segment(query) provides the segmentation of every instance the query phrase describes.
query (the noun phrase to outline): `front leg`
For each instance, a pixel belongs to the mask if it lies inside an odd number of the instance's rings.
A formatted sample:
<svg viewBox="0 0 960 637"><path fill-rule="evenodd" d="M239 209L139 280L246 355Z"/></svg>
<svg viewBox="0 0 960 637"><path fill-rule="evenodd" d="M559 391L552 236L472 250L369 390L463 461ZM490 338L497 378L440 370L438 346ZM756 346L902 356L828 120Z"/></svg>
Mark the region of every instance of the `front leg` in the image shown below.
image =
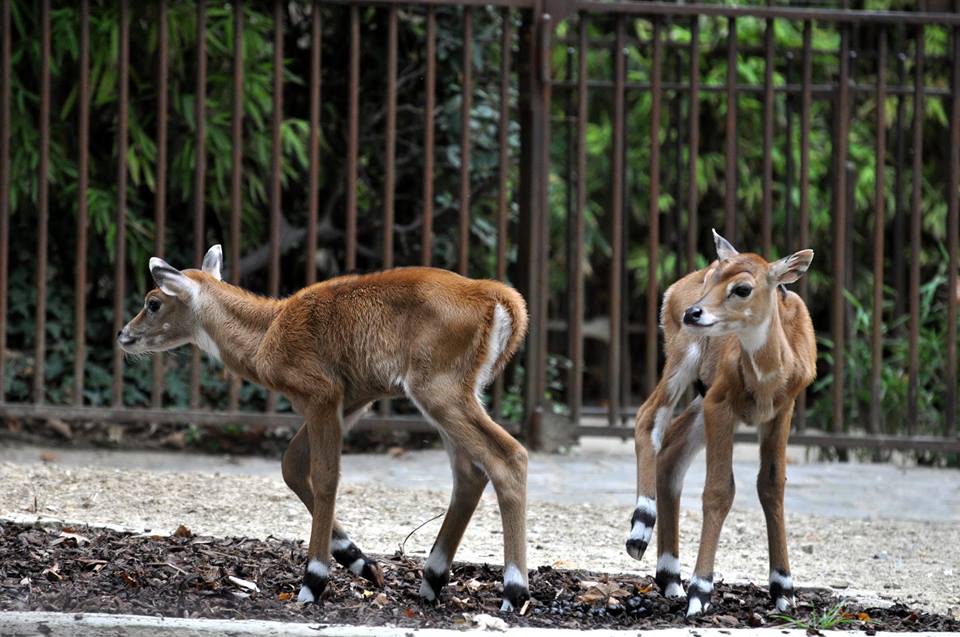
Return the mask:
<svg viewBox="0 0 960 637"><path fill-rule="evenodd" d="M305 415L310 457L309 473L313 492L312 525L308 551L308 560L298 601L303 603L318 602L329 580L331 549L331 537L334 525L335 500L338 484L342 436L341 421L341 406L339 402L312 402Z"/></svg>
<svg viewBox="0 0 960 637"><path fill-rule="evenodd" d="M766 520L770 566L770 576L769 593L778 611L783 612L794 604L794 589L788 561L783 502L784 498L785 470L786 463L785 450L790 430L790 424L793 410L792 406L780 414L765 426L760 428L760 467L757 479L757 490Z"/></svg>
<svg viewBox="0 0 960 637"><path fill-rule="evenodd" d="M703 495L703 518L697 562L687 590L688 603L686 617L699 616L709 609L712 599L715 556L721 530L734 498L735 486L732 465L733 434L737 420L736 416L726 404L711 400L712 390L704 402L704 428L707 456L706 477Z"/></svg>

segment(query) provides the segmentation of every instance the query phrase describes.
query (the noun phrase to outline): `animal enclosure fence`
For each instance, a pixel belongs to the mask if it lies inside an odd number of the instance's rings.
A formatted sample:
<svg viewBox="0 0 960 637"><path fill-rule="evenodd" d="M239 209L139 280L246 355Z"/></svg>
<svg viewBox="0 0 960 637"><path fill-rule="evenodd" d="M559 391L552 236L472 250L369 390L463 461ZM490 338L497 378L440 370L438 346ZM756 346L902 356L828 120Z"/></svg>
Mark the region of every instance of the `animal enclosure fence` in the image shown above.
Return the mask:
<svg viewBox="0 0 960 637"><path fill-rule="evenodd" d="M662 361L657 328L659 297L673 279L712 257L709 228L715 225L738 247L772 258L806 246L817 252L812 275L799 284L821 337L820 378L797 407L795 440L811 444L960 452L957 415L958 183L960 148L960 7L947 5L907 11L812 7L575 0L273 2L267 10L253 3L68 3L2 1L0 8L0 352L0 416L211 425L299 425L283 400L218 374L198 353L126 362L98 320L117 331L135 310L149 253L198 266L208 243L224 242L228 279L276 296L341 271L423 264L512 281L528 299L532 327L520 360L490 392L494 416L535 445L554 434L629 436L636 406L653 384ZM358 427L423 429L428 425L398 402L380 404ZM33 295L18 307L15 284L29 272L36 284ZM110 344L103 373L92 374L92 360ZM90 60L100 46L108 51L107 61Z"/></svg>

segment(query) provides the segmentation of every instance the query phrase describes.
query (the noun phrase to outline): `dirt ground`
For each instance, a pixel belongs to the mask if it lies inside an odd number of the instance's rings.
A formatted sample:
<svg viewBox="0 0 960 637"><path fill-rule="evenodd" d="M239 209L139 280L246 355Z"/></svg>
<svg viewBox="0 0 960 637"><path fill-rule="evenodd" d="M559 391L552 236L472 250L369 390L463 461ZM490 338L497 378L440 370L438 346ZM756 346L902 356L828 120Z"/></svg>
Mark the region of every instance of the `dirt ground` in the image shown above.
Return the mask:
<svg viewBox="0 0 960 637"><path fill-rule="evenodd" d="M223 475L64 467L55 464L0 463L0 517L30 520L37 516L93 524L110 524L155 532L171 532L181 523L201 535L261 538L306 539L310 523L305 509L279 478L279 466L275 477ZM960 536L956 523L788 515L787 525L794 581L800 586L830 586L845 596L862 598L863 591L949 615L960 615L960 553L956 549ZM631 510L606 503L572 504L532 501L528 513L530 569L544 566L651 575L656 557L649 553L640 564L628 558L623 548ZM436 489L395 489L380 483L342 486L337 515L360 547L367 552L392 554L412 530L445 510L449 492L447 482ZM768 569L763 518L759 511L733 509L721 537L716 570L718 580L766 583ZM503 554L500 521L493 492L488 488L456 559L498 565ZM686 578L692 570L700 522L699 512L683 511L681 522L681 572ZM420 529L406 543L406 554L421 557L429 550L440 524L439 518Z"/></svg>
<svg viewBox="0 0 960 637"><path fill-rule="evenodd" d="M78 527L48 528L0 522L0 610L39 610L72 613L101 612L192 618L267 619L352 625L461 628L473 624L552 627L579 629L614 628L648 629L680 626L739 628L767 626L812 625L863 630L867 635L882 631L960 631L960 620L899 604L886 608L850 601L840 606L827 589L801 590L789 619L771 609L766 589L752 584L719 584L711 613L693 620L685 620L685 602L662 597L650 578L541 567L532 572L529 601L517 613L499 614L502 572L499 567L458 563L437 605L425 603L417 596L423 561L402 556L379 556L385 585L378 587L339 568L318 605L301 605L295 601L305 557L304 542L202 537L181 526L173 536L129 534Z"/></svg>

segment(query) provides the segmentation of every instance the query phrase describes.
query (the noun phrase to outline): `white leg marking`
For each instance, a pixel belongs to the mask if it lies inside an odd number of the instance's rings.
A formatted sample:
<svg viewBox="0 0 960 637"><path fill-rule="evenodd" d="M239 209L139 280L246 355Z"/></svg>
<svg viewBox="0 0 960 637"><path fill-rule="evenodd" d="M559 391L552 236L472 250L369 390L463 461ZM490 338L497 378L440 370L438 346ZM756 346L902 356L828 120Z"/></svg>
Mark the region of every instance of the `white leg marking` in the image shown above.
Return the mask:
<svg viewBox="0 0 960 637"><path fill-rule="evenodd" d="M673 410L669 407L660 407L655 413L654 426L651 432L651 442L655 453L659 453L662 445L662 441L665 430L671 419Z"/></svg>
<svg viewBox="0 0 960 637"><path fill-rule="evenodd" d="M792 577L789 575L783 576L775 570L771 570L769 580L771 584L777 583L784 589L793 589Z"/></svg>
<svg viewBox="0 0 960 637"><path fill-rule="evenodd" d="M486 353L484 360L477 374L475 392L479 400L483 390L492 379L492 372L495 365L500 356L506 348L511 335L512 323L509 313L502 305L496 304Z"/></svg>
<svg viewBox="0 0 960 637"><path fill-rule="evenodd" d="M352 545L352 541L347 537L341 538L333 538L331 542L331 552L342 551L347 550Z"/></svg>
<svg viewBox="0 0 960 637"><path fill-rule="evenodd" d="M702 606L701 601L695 597L691 597L688 603L688 608L686 613L686 617L691 617L700 615L705 610Z"/></svg>
<svg viewBox="0 0 960 637"><path fill-rule="evenodd" d="M663 553L658 560L656 569L659 573L661 571L679 575L680 565L678 558L670 553Z"/></svg>
<svg viewBox="0 0 960 637"><path fill-rule="evenodd" d="M300 603L311 603L315 601L314 595L306 585L302 585L298 595L297 600Z"/></svg>
<svg viewBox="0 0 960 637"><path fill-rule="evenodd" d="M639 496L636 505L636 509L649 515L656 516L656 504L654 499L646 496Z"/></svg>
<svg viewBox="0 0 960 637"><path fill-rule="evenodd" d="M630 541L640 541L647 545L649 544L654 527L645 525L643 521L638 519L633 524L628 539L627 552L635 559L641 559L642 556L637 549L629 544ZM637 498L636 511L655 517L656 515L656 504L653 499L645 496L641 496Z"/></svg>
<svg viewBox="0 0 960 637"><path fill-rule="evenodd" d="M782 575L775 570L771 570L770 575L770 585L779 584L785 594L779 596L775 601L775 605L778 611L783 612L790 608L794 604L792 576L788 575Z"/></svg>
<svg viewBox="0 0 960 637"><path fill-rule="evenodd" d="M687 434L681 455L677 462L670 486L673 494L678 495L682 492L682 488L685 475L693 459L704 446L704 416L701 399L698 395L690 405L697 410Z"/></svg>
<svg viewBox="0 0 960 637"><path fill-rule="evenodd" d="M441 549L435 547L431 552L427 560L424 565L424 577L421 583L419 594L429 601L435 601L438 591L434 591L427 579L427 573L441 574L446 572L448 568L447 558Z"/></svg>
<svg viewBox="0 0 960 637"><path fill-rule="evenodd" d="M358 559L351 563L348 568L350 571L359 576L362 573L365 563L362 558L358 558Z"/></svg>
<svg viewBox="0 0 960 637"><path fill-rule="evenodd" d="M308 562L307 569L308 572L322 578L328 578L330 569L329 565L317 559L312 559Z"/></svg>
<svg viewBox="0 0 960 637"><path fill-rule="evenodd" d="M693 589L710 595L713 591L713 583L695 575L691 577L688 587L688 596L689 600L688 604L687 617L697 616L708 610L712 605L708 602L704 605L699 598L689 594Z"/></svg>
<svg viewBox="0 0 960 637"><path fill-rule="evenodd" d="M776 609L780 612L784 612L791 608L792 604L791 600L782 596L777 599L775 603Z"/></svg>
<svg viewBox="0 0 960 637"><path fill-rule="evenodd" d="M674 581L670 581L667 585L666 589L664 592L664 596L668 598L673 598L677 599L686 597L682 587L679 582Z"/></svg>
<svg viewBox="0 0 960 637"><path fill-rule="evenodd" d="M505 567L504 574L504 578L503 582L505 586L512 584L516 584L524 587L527 585L526 578L520 570L515 564L511 563Z"/></svg>

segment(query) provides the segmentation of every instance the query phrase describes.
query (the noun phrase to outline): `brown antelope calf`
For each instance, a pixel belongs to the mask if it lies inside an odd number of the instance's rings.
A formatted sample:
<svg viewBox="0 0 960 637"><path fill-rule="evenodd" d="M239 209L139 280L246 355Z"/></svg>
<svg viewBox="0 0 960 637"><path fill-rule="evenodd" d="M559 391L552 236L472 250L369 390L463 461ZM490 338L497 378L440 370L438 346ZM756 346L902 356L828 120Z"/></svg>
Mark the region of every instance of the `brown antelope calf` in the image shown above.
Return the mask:
<svg viewBox="0 0 960 637"><path fill-rule="evenodd" d="M453 467L454 485L448 511L424 568L420 595L433 602L448 579L452 560L488 480L495 486L502 518L505 557L503 610L519 608L528 597L525 531L527 453L521 445L489 417L479 399L480 392L500 372L522 342L528 324L525 303L518 292L499 282L468 279L448 271L429 268L400 268L362 276L342 276L308 287L285 299L262 298L221 280L222 252L218 244L207 252L200 270L179 271L157 257L148 263L157 288L147 293L142 311L117 334L122 349L130 353L158 352L192 342L220 360L236 374L287 396L304 421L281 461L283 478L313 515L307 563L298 601L318 602L328 581L330 552L339 563L380 586L384 583L379 567L353 544L334 516L342 436L376 398L407 396L439 430Z"/></svg>
<svg viewBox="0 0 960 637"><path fill-rule="evenodd" d="M641 560L656 521L658 530L656 580L662 592L669 597L682 597L679 569L679 501L684 475L693 457L706 445L707 469L703 500L703 523L696 565L687 590L687 616L697 616L709 608L713 585L713 569L720 530L734 498L732 451L734 431L739 421L757 426L760 440L760 468L756 484L767 524L770 566L770 595L781 612L793 603L793 587L788 563L783 511L786 445L796 396L816 377L816 344L812 323L802 298L781 286L795 281L808 269L814 254L808 249L771 263L754 254L741 254L714 230L718 259L704 269L688 274L666 290L660 317L665 339L666 361L660 382L638 411L635 430L638 498L626 547L630 556ZM700 394L675 418L674 410L686 390L693 385Z"/></svg>

